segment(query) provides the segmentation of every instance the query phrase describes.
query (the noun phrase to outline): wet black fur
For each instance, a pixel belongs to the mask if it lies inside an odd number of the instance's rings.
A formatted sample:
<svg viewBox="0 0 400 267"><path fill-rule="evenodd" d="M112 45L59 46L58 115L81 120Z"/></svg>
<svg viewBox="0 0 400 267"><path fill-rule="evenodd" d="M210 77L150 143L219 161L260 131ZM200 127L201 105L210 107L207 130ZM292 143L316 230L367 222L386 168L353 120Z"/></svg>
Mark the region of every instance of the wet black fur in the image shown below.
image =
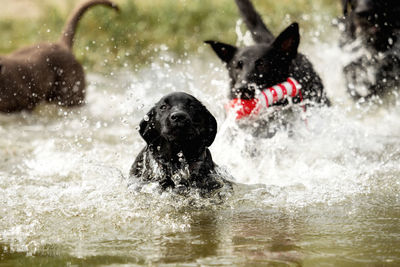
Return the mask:
<svg viewBox="0 0 400 267"><path fill-rule="evenodd" d="M225 184L231 184L223 178L216 177L215 168L216 166L212 159L211 154L208 148L214 141L217 131L217 122L211 113L197 99L190 95L185 93L172 93L162 98L147 114L140 124L140 134L147 144L137 157L131 168L130 175L134 180L138 180L143 183L156 182L160 184L162 189L173 188L171 189L186 190L189 188L197 188L206 193L221 188Z"/></svg>
<svg viewBox="0 0 400 267"><path fill-rule="evenodd" d="M291 25L275 38L267 28L249 0L235 0L240 12L248 28L251 32L256 45L241 48L231 45L215 41L205 41L210 44L217 55L226 65L231 80L229 98L236 98L249 99L254 98L257 89L264 89L280 83L285 82L288 77L293 77L303 86L302 91L304 99L311 104L325 104L329 105L329 101L326 96L322 82L309 60L297 51L300 41L299 28L297 22ZM285 100L276 105L287 105L289 101ZM296 103L300 102L300 98L296 97L293 102Z"/></svg>
<svg viewBox="0 0 400 267"><path fill-rule="evenodd" d="M345 33L347 38L353 40L358 37L362 38L367 48L376 51L384 52L393 47L399 36L397 35L396 30L400 28L400 1L396 0L381 0L377 1L373 0L342 0L343 12L345 19Z"/></svg>
<svg viewBox="0 0 400 267"><path fill-rule="evenodd" d="M359 57L355 59L344 68L344 72L348 90L354 100L365 99L370 99L377 96L380 98L388 96L394 91L398 91L400 86L399 78L400 66L400 1L396 0L382 0L378 1L368 0L342 0L345 28L341 42L342 46L349 44L356 40L361 40L361 46L355 48L355 50L363 48L366 51ZM358 87L366 87L367 93L362 95L357 90ZM368 73L373 73L373 79L368 78Z"/></svg>

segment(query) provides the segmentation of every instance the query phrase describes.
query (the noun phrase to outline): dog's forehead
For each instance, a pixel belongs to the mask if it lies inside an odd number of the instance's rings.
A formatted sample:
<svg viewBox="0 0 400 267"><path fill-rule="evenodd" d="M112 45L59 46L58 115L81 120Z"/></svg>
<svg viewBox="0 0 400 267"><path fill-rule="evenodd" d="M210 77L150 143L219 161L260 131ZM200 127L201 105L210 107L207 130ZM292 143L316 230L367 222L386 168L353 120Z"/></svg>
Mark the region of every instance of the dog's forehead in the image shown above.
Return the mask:
<svg viewBox="0 0 400 267"><path fill-rule="evenodd" d="M201 104L196 98L186 93L180 92L176 93L173 93L163 97L159 102L159 104L166 103L170 105L185 105L193 103L200 104Z"/></svg>
<svg viewBox="0 0 400 267"><path fill-rule="evenodd" d="M385 1L378 1L374 2L375 4L380 5L384 8L385 8L389 11L396 12L400 11L398 10L400 7L400 1L398 0L389 0Z"/></svg>
<svg viewBox="0 0 400 267"><path fill-rule="evenodd" d="M383 10L391 11L395 11L389 9L400 7L400 1L398 0L383 0L377 1L371 0L352 0L351 3L356 12L366 12L375 9L375 11L385 11Z"/></svg>
<svg viewBox="0 0 400 267"><path fill-rule="evenodd" d="M355 10L356 13L359 13L371 11L371 10L376 8L378 5L372 1L370 0L357 0L352 2L352 5Z"/></svg>
<svg viewBox="0 0 400 267"><path fill-rule="evenodd" d="M266 44L260 44L258 45L250 46L242 48L241 48L237 54L236 58L239 59L245 58L250 59L257 59L261 57L271 49L271 46Z"/></svg>

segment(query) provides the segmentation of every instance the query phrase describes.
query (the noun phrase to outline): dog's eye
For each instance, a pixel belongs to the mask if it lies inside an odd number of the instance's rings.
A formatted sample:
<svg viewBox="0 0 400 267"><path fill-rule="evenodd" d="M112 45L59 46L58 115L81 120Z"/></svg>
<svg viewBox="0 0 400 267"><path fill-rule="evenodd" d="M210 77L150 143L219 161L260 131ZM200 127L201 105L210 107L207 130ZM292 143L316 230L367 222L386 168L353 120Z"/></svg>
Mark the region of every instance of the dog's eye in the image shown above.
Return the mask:
<svg viewBox="0 0 400 267"><path fill-rule="evenodd" d="M244 64L242 60L239 60L236 65L237 70L238 69L242 69Z"/></svg>
<svg viewBox="0 0 400 267"><path fill-rule="evenodd" d="M198 107L198 106L194 104L190 104L189 107L190 110L196 111Z"/></svg>
<svg viewBox="0 0 400 267"><path fill-rule="evenodd" d="M160 110L166 110L167 109L167 105L165 104L164 104L160 106Z"/></svg>

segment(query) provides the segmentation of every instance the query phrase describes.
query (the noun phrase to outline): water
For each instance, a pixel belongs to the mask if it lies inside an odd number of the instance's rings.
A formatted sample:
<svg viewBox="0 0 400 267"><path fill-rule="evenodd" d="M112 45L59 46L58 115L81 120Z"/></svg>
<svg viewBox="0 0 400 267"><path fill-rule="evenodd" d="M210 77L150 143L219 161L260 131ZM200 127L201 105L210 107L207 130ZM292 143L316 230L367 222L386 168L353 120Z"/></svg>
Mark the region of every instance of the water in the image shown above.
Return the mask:
<svg viewBox="0 0 400 267"><path fill-rule="evenodd" d="M357 107L347 97L340 70L347 58L335 45L318 43L304 47L324 80L334 107L308 111L307 124L300 119L294 123L294 137L289 137L284 131L273 138L260 140L235 129L235 124L225 116L224 108L228 81L226 71L214 57L206 60L194 56L179 61L167 55L147 69L132 73L129 69L116 71L111 75L88 74L88 104L79 109L65 110L43 104L31 114L0 115L0 266L112 265L209 266L239 266L292 265L319 266L400 265L400 107ZM199 98L218 119L219 132L211 150L215 162L234 177L238 185L234 194L221 204L216 199L201 199L194 195L186 198L165 193L160 195L151 191L136 193L128 191L126 178L132 163L144 144L135 128L146 112L162 95L174 91L185 91Z"/></svg>

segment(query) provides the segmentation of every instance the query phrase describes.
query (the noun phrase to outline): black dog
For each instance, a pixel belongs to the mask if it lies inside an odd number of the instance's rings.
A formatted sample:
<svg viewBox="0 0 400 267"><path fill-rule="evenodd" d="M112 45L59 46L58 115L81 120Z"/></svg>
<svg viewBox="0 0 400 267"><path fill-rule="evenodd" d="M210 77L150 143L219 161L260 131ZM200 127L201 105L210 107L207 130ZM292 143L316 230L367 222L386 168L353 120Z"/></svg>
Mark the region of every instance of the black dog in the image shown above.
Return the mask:
<svg viewBox="0 0 400 267"><path fill-rule="evenodd" d="M349 44L355 46L354 52L361 52L361 56L354 60L344 68L348 91L355 100L363 99L371 99L377 96L380 99L392 94L399 89L400 85L399 73L400 69L400 1L396 0L383 0L379 1L365 0L342 0L345 28L341 42L342 46ZM353 45L354 40L358 40L361 45ZM364 93L359 92L362 88Z"/></svg>
<svg viewBox="0 0 400 267"><path fill-rule="evenodd" d="M141 122L139 131L142 138L146 141L147 145L140 153L131 167L130 176L133 181L139 181L143 183L158 182L162 189L171 188L180 192L185 192L191 188L199 189L202 195L212 192L223 187L226 185L230 187L231 183L218 175L208 147L213 143L217 132L217 122L210 112L194 97L185 93L173 93L164 97L152 108Z"/></svg>
<svg viewBox="0 0 400 267"><path fill-rule="evenodd" d="M325 94L323 85L321 79L314 70L312 65L305 56L297 52L300 40L298 24L294 23L287 28L276 38L273 35L267 28L249 0L235 0L240 12L256 44L248 47L240 48L227 44L215 41L205 41L210 44L217 55L226 64L231 81L229 99L254 99L258 89L262 90L286 81L290 77L294 78L302 85L302 96L298 96L293 99L293 103L300 103L303 97L303 99L307 105L316 104L329 105L329 101ZM286 106L290 102L286 99L276 103L275 105Z"/></svg>

